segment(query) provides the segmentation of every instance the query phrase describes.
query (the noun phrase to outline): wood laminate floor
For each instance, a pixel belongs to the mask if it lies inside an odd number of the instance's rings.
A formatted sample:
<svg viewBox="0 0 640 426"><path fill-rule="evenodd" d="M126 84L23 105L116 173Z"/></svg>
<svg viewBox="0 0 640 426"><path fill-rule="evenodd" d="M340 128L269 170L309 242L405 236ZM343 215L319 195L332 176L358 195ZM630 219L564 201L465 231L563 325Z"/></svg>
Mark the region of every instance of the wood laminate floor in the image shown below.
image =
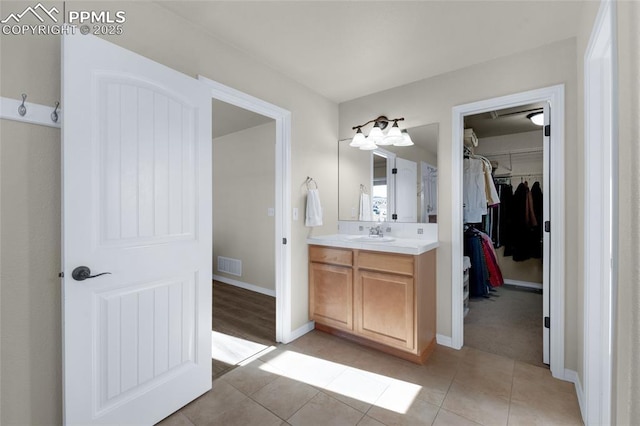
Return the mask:
<svg viewBox="0 0 640 426"><path fill-rule="evenodd" d="M246 341L268 346L275 345L275 298L255 292L219 282L213 280L213 313L212 330L216 332L246 340ZM213 358L213 378L218 377L234 368L235 364L230 364ZM214 348L217 343L214 335Z"/></svg>

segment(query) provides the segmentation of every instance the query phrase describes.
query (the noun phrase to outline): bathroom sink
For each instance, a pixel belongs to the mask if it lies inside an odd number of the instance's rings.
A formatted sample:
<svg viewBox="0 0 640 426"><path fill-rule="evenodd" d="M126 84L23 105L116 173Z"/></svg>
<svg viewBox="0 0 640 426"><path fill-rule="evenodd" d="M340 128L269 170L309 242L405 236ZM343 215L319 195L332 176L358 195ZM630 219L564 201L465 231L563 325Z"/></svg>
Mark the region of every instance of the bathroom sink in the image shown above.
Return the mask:
<svg viewBox="0 0 640 426"><path fill-rule="evenodd" d="M363 235L359 236L354 236L350 238L350 239L354 241L369 242L376 242L380 243L385 242L390 242L395 240L395 238L386 236L366 235Z"/></svg>

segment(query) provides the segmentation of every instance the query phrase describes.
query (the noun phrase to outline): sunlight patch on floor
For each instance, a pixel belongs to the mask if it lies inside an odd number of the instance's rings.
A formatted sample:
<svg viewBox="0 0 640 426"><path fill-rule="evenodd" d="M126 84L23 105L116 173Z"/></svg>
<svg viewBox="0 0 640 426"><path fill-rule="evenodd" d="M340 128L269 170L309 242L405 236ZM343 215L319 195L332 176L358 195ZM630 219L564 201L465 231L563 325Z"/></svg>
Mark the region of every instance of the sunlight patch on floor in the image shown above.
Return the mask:
<svg viewBox="0 0 640 426"><path fill-rule="evenodd" d="M267 361L270 366L274 366L282 372L281 376L308 384L326 391L401 414L406 414L421 391L422 387L418 385L391 377L382 375L288 350L286 350ZM266 365L259 367L266 371Z"/></svg>
<svg viewBox="0 0 640 426"><path fill-rule="evenodd" d="M253 357L258 354L261 354L270 347L244 339L228 335L214 331L212 331L212 358L230 365L237 365L248 359Z"/></svg>

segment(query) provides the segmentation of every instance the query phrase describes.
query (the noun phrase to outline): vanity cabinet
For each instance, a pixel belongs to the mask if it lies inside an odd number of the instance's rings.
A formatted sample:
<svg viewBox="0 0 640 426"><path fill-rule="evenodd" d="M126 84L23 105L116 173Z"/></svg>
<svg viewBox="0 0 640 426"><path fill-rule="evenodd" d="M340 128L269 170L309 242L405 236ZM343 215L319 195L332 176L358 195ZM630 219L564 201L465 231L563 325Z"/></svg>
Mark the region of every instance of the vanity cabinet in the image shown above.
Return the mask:
<svg viewBox="0 0 640 426"><path fill-rule="evenodd" d="M423 362L435 346L436 320L435 249L419 255L411 255L310 245L309 250L310 316L315 322L318 329L341 336L415 362Z"/></svg>

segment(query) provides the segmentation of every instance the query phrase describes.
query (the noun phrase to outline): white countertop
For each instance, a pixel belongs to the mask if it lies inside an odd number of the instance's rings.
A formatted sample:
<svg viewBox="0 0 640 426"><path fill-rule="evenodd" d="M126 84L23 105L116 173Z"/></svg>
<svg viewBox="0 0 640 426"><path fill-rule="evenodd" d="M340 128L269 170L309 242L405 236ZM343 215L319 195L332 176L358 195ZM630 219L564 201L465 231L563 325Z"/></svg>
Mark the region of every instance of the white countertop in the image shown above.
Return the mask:
<svg viewBox="0 0 640 426"><path fill-rule="evenodd" d="M421 254L436 248L439 246L439 242L434 240L422 239L397 238L392 236L386 237L392 239L391 241L376 241L374 237L370 239L365 235L334 234L330 235L316 236L307 238L307 243L317 245L376 251L416 255Z"/></svg>

